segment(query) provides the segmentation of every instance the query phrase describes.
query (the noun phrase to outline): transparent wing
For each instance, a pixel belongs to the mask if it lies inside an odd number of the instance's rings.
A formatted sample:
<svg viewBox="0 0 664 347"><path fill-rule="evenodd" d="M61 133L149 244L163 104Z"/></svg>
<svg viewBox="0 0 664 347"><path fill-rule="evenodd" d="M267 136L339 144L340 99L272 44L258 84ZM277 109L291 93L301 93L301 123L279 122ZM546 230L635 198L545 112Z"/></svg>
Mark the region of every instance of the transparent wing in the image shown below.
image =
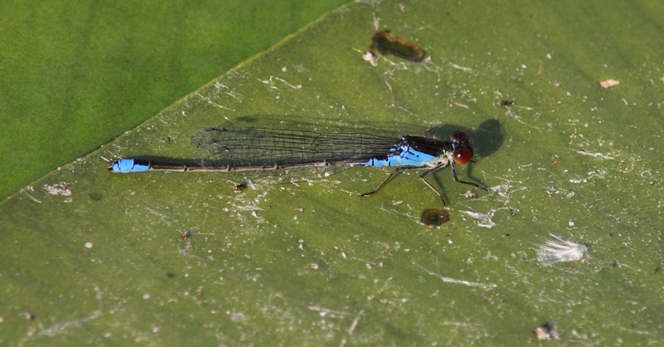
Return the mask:
<svg viewBox="0 0 664 347"><path fill-rule="evenodd" d="M200 130L192 135L191 142L206 151L206 155L202 161L202 165L209 168L224 169L231 171L278 169L302 166L330 166L362 162L374 157L385 157L398 139L365 134L331 133L326 134L304 131L269 129L233 127L209 127Z"/></svg>

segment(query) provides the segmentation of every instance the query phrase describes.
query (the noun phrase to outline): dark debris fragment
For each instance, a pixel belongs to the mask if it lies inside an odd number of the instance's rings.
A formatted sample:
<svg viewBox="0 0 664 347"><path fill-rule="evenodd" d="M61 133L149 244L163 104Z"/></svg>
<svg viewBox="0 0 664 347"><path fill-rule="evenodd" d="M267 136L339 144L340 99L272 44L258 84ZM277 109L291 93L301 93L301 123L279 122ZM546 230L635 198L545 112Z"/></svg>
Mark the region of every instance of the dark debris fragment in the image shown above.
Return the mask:
<svg viewBox="0 0 664 347"><path fill-rule="evenodd" d="M381 54L386 55L391 54L397 57L416 62L422 61L426 57L426 52L420 44L395 35L390 34L391 30L382 30L376 32L372 38L372 43L370 47L371 53L375 56L377 56L376 51L377 49Z"/></svg>

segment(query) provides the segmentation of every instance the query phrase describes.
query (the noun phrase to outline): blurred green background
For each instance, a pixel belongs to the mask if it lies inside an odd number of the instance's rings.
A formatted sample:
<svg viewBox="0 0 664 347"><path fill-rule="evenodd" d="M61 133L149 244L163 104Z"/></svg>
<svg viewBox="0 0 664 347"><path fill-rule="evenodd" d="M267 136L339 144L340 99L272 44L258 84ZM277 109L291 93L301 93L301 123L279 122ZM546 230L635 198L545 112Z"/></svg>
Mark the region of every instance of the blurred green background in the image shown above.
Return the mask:
<svg viewBox="0 0 664 347"><path fill-rule="evenodd" d="M36 2L0 1L0 133L0 200L51 170L87 153L154 115L162 109L327 12L347 2L342 0L292 1L237 0L219 1L122 1L104 2L86 1L76 2L55 0Z"/></svg>

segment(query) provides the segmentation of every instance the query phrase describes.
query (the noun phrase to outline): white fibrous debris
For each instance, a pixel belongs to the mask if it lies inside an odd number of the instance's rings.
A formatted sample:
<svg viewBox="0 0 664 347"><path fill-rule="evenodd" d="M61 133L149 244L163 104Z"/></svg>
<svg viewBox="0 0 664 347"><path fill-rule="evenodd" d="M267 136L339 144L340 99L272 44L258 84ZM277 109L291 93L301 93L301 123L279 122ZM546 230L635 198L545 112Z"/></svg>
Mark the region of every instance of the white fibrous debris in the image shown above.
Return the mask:
<svg viewBox="0 0 664 347"><path fill-rule="evenodd" d="M538 260L546 266L550 266L560 262L577 261L583 258L588 251L588 246L568 240L565 240L558 236L550 234L556 240L549 240L544 244L540 246L537 252Z"/></svg>
<svg viewBox="0 0 664 347"><path fill-rule="evenodd" d="M44 185L44 189L46 189L49 193L50 194L55 195L70 196L72 195L72 191L67 188L67 183L63 182L60 182L62 183L51 185Z"/></svg>

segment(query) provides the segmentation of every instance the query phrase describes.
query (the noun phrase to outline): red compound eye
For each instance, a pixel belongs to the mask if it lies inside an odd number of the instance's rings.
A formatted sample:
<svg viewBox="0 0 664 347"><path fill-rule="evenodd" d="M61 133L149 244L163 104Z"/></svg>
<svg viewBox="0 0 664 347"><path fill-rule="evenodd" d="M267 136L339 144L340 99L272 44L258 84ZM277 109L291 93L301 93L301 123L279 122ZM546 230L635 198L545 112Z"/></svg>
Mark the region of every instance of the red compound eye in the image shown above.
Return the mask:
<svg viewBox="0 0 664 347"><path fill-rule="evenodd" d="M454 161L458 164L463 165L470 161L471 158L473 153L472 152L469 148L465 148L461 147L463 148L459 148L454 151Z"/></svg>

